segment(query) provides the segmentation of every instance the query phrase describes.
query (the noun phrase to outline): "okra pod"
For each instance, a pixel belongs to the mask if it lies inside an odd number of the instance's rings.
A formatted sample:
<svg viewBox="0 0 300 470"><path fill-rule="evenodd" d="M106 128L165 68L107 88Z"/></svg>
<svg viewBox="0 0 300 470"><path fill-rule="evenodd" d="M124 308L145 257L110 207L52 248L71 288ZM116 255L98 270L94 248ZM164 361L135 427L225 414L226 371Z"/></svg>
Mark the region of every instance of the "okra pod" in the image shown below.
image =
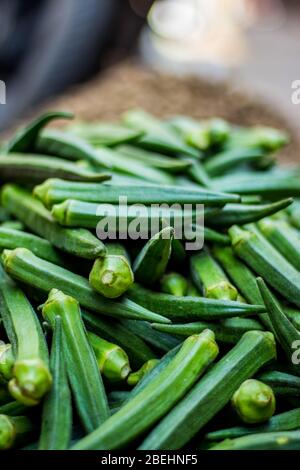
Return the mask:
<svg viewBox="0 0 300 470"><path fill-rule="evenodd" d="M124 380L129 376L130 370L129 360L127 355L125 351L115 344L109 342L101 338L93 333L88 333L88 339L90 344L94 351L99 369L105 378L112 382L116 382Z"/></svg>
<svg viewBox="0 0 300 470"><path fill-rule="evenodd" d="M118 204L120 200L120 196L126 198L128 204L133 204L137 203L149 205L152 204L204 204L207 206L216 206L231 202L239 202L240 196L227 193L220 193L200 188L194 189L195 188L148 184L146 186L139 184L118 184L113 182L99 183L74 182L57 179L50 179L35 187L34 191L34 195L40 199L46 207L50 208L54 205L63 202L68 199L94 203Z"/></svg>
<svg viewBox="0 0 300 470"><path fill-rule="evenodd" d="M30 155L13 153L5 156L0 155L0 163L1 181L17 182L24 183L40 183L49 178L60 178L73 181L86 181L97 182L109 179L109 174L87 170L74 163L54 157L50 157L42 155Z"/></svg>
<svg viewBox="0 0 300 470"><path fill-rule="evenodd" d="M278 432L295 430L300 428L300 408L291 410L275 415L266 423L262 425L258 426L252 426L250 427L242 426L219 430L211 432L205 435L205 439L209 441L218 441L228 439L232 439L248 435L262 433Z"/></svg>
<svg viewBox="0 0 300 470"><path fill-rule="evenodd" d="M49 241L32 234L18 230L0 227L0 250L5 249L26 248L30 250L39 257L46 260L59 265L64 265L65 261L62 255L55 249L53 247Z"/></svg>
<svg viewBox="0 0 300 470"><path fill-rule="evenodd" d="M229 234L231 238L234 251L254 272L266 279L271 286L290 302L300 307L300 274L280 253L261 236L254 232L244 230L236 226L229 229Z"/></svg>
<svg viewBox="0 0 300 470"><path fill-rule="evenodd" d="M254 330L258 331L263 329L262 325L257 321L253 319L243 318L231 318L224 320L220 323L216 322L197 322L167 325L151 324L154 329L164 333L173 334L177 337L186 337L195 334L199 334L206 329L211 329L214 333L218 343L232 344L236 344L246 332Z"/></svg>
<svg viewBox="0 0 300 470"><path fill-rule="evenodd" d="M54 220L49 212L45 209L43 205L24 190L14 185L6 185L2 190L2 201L6 208L11 213L24 223L30 230L49 241L54 246L66 252L76 256L89 259L93 259L105 255L106 249L102 242L88 231L83 229L68 229L60 227Z"/></svg>
<svg viewBox="0 0 300 470"><path fill-rule="evenodd" d="M236 126L230 134L229 139L227 143L227 148L239 148L243 147L254 148L260 148L268 152L274 152L278 150L289 142L289 136L284 132L280 130L274 128L263 126L256 126L249 128Z"/></svg>
<svg viewBox="0 0 300 470"><path fill-rule="evenodd" d="M133 333L139 337L147 344L151 347L153 347L157 350L164 352L164 353L169 351L178 345L180 341L171 335L156 331L152 327L151 323L143 321L137 320L122 319L120 322L125 328Z"/></svg>
<svg viewBox="0 0 300 470"><path fill-rule="evenodd" d="M277 339L285 352L287 359L297 374L300 375L300 367L294 364L293 358L295 351L295 347L300 347L300 333L289 320L281 308L281 307L269 290L262 278L258 278L257 282L271 322Z"/></svg>
<svg viewBox="0 0 300 470"><path fill-rule="evenodd" d="M165 315L172 320L194 321L201 320L212 320L229 318L239 316L246 316L265 312L265 308L261 305L250 305L234 301L209 299L202 297L177 297L167 294L154 292L144 288L138 284L134 284L127 292L128 297L139 304L154 311Z"/></svg>
<svg viewBox="0 0 300 470"><path fill-rule="evenodd" d="M192 256L190 262L190 267L192 279L199 290L203 290L205 297L213 299L236 301L239 293L236 288L229 281L223 270L217 262L213 258L206 248L199 253Z"/></svg>
<svg viewBox="0 0 300 470"><path fill-rule="evenodd" d="M66 361L68 376L78 411L82 422L87 432L91 432L103 423L109 417L109 412L106 395L94 353L88 341L85 329L82 321L81 314L78 302L73 298L54 288L50 293L48 299L42 309L43 316L50 324L54 329L55 317L59 316L61 320L63 335L63 342L65 347Z"/></svg>
<svg viewBox="0 0 300 470"><path fill-rule="evenodd" d="M223 174L232 169L237 167L238 165L250 162L259 162L265 156L265 152L260 149L254 148L234 148L232 149L227 149L222 152L215 155L207 159L204 163L204 167L210 177L215 177Z"/></svg>
<svg viewBox="0 0 300 470"><path fill-rule="evenodd" d="M274 370L276 371L268 371L261 374L257 376L259 380L269 385L274 391L276 395L292 397L300 397L300 378L297 376L288 373Z"/></svg>
<svg viewBox="0 0 300 470"><path fill-rule="evenodd" d="M243 381L251 377L265 364L276 357L275 341L273 335L268 332L251 331L244 334L239 343L211 368L208 372L192 389L160 422L150 433L138 448L142 450L174 450L182 448L198 432L229 402L233 394Z"/></svg>
<svg viewBox="0 0 300 470"><path fill-rule="evenodd" d="M187 169L191 166L192 162L182 160L157 153L152 152L148 151L128 145L122 145L117 147L117 151L125 157L137 161L139 161L151 167L156 168L160 170L166 171L167 173L176 174L186 173Z"/></svg>
<svg viewBox="0 0 300 470"><path fill-rule="evenodd" d="M24 404L30 406L38 404L51 387L52 379L49 369L48 352L46 342L40 324L32 307L23 293L5 273L0 267L0 309L5 329L8 337L12 345L12 349L15 359L13 370L13 376L9 383L9 391L14 398ZM30 342L24 333L24 332L30 332Z"/></svg>
<svg viewBox="0 0 300 470"><path fill-rule="evenodd" d="M151 238L146 244L137 256L133 265L133 269L135 280L146 286L150 287L156 284L161 278L165 272L170 258L174 233L174 229L171 227L166 227Z"/></svg>
<svg viewBox="0 0 300 470"><path fill-rule="evenodd" d="M20 416L25 415L28 410L28 407L17 401L11 401L6 404L0 406L0 415L16 416Z"/></svg>
<svg viewBox="0 0 300 470"><path fill-rule="evenodd" d="M45 113L32 121L26 126L20 129L12 138L9 142L6 150L10 153L13 152L27 152L33 150L37 139L39 134L44 127L53 120L60 119L71 119L74 117L72 113L66 112L55 111L46 113Z"/></svg>
<svg viewBox="0 0 300 470"><path fill-rule="evenodd" d="M284 221L280 221L269 218L270 219L264 219L258 222L258 227L262 233L267 239L286 259L290 263L297 269L300 270L300 233L295 229L291 225Z"/></svg>
<svg viewBox="0 0 300 470"><path fill-rule="evenodd" d="M146 387L126 404L93 433L79 441L73 448L77 450L98 449L118 449L131 442L142 433L146 431L152 426L182 398L208 366L214 360L218 353L218 348L215 342L213 333L208 330L199 335L195 335L189 338L184 342L179 352L167 367Z"/></svg>
<svg viewBox="0 0 300 470"><path fill-rule="evenodd" d="M89 282L92 288L97 292L108 298L115 298L119 297L127 291L130 286L134 281L134 276L127 256L125 250L123 250L121 246L117 246L117 250L114 250L114 244L107 245L107 253L104 258L99 258L95 261L89 276Z"/></svg>
<svg viewBox="0 0 300 470"><path fill-rule="evenodd" d="M39 440L39 450L66 450L70 443L72 423L72 413L71 394L68 381L67 373L63 338L62 323L61 317L57 316L54 320L54 329L50 359L50 369L52 373L53 383L50 391L45 398L43 405L41 432Z"/></svg>
<svg viewBox="0 0 300 470"><path fill-rule="evenodd" d="M188 155L192 157L198 158L198 151L187 145L185 143L167 124L163 124L153 116L141 110L133 110L126 112L123 116L123 121L126 126L145 133L136 144L141 147L147 149L174 155L181 154Z"/></svg>
<svg viewBox="0 0 300 470"><path fill-rule="evenodd" d="M231 440L229 439L214 446L209 450L280 450L299 450L300 442L300 431L288 431L286 432L270 432L250 435Z"/></svg>
<svg viewBox="0 0 300 470"><path fill-rule="evenodd" d="M73 297L84 307L100 314L111 316L162 322L170 322L165 317L155 314L126 298L116 302L105 298L94 291L90 286L88 280L61 267L40 259L27 249L19 248L13 251L4 250L2 257L2 261L6 271L14 278L47 294L58 286L68 295Z"/></svg>
<svg viewBox="0 0 300 470"><path fill-rule="evenodd" d="M7 450L12 448L18 443L22 443L31 434L34 429L34 427L31 421L28 417L23 416L19 416L13 417L12 416L0 415L0 450Z"/></svg>
<svg viewBox="0 0 300 470"><path fill-rule="evenodd" d="M151 350L143 340L141 336L127 326L127 319L124 324L120 321L116 321L112 322L108 320L99 317L89 312L83 311L83 318L87 329L110 342L118 344L128 355L130 363L133 368L139 368L147 361L156 357L155 353ZM138 325L145 322L136 321Z"/></svg>
<svg viewBox="0 0 300 470"><path fill-rule="evenodd" d="M293 199L289 198L270 204L253 205L245 204L229 204L218 214L209 220L209 224L215 227L228 227L232 225L242 225L250 223L259 221L259 220L272 215L286 208L292 204Z"/></svg>
<svg viewBox="0 0 300 470"><path fill-rule="evenodd" d="M148 361L137 371L132 373L128 376L127 382L129 386L136 386L144 377L147 374L159 363L159 359L152 359Z"/></svg>
<svg viewBox="0 0 300 470"><path fill-rule="evenodd" d="M188 282L185 277L178 273L173 272L166 274L161 280L160 284L161 290L162 292L176 296L183 297L187 295L188 287Z"/></svg>
<svg viewBox="0 0 300 470"><path fill-rule="evenodd" d="M264 422L271 418L275 412L276 402L273 390L267 385L260 381L253 379L248 379L241 384L232 397L232 406L242 421L249 424L256 424Z"/></svg>
<svg viewBox="0 0 300 470"><path fill-rule="evenodd" d="M4 384L8 382L12 379L13 375L13 370L15 362L15 357L13 353L12 346L11 344L6 344L2 342L0 342L0 383L4 383Z"/></svg>

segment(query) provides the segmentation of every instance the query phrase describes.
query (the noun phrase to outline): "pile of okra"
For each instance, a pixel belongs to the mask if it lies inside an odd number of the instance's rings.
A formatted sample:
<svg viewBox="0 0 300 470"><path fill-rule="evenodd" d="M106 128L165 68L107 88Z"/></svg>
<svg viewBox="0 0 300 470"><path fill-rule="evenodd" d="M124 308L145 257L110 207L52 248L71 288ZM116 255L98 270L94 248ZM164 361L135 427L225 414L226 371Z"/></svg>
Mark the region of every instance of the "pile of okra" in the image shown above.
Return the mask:
<svg viewBox="0 0 300 470"><path fill-rule="evenodd" d="M300 201L300 167L280 167L276 161L281 148L288 144L288 135L283 131L261 126L246 128L215 118L199 121L182 115L160 120L141 110L131 110L123 115L118 124L72 121L70 113L50 112L42 115L1 144L0 165L1 196L0 215L0 449L76 450L116 450L121 449L160 450L194 449L220 450L300 449ZM158 232L132 240L121 236L120 221L133 203L145 205L144 223L148 224L156 216L160 222ZM190 204L192 221L196 219L198 206L203 208L204 226L194 224L194 233L204 236L204 246L188 250L186 240L177 237L174 222L185 204ZM102 240L95 231L100 220L113 218L117 218L115 239ZM55 128L55 119L67 119L65 128ZM120 196L127 198L128 207L119 208ZM153 204L165 207L152 212Z"/></svg>

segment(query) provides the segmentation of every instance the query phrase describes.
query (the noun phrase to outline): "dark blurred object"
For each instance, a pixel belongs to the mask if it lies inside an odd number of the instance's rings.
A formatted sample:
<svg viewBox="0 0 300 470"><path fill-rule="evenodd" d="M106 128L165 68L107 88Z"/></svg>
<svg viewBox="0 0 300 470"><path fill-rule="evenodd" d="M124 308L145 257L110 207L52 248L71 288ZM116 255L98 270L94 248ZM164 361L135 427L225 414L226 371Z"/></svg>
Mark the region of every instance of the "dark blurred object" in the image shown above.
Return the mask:
<svg viewBox="0 0 300 470"><path fill-rule="evenodd" d="M87 79L102 68L125 57L136 44L136 39L143 24L152 1L115 0L0 0L0 79L5 81L7 86L7 104L0 107L0 130L7 128L18 118L30 112L36 104L63 91L69 86ZM136 10L137 3L143 4L143 10Z"/></svg>

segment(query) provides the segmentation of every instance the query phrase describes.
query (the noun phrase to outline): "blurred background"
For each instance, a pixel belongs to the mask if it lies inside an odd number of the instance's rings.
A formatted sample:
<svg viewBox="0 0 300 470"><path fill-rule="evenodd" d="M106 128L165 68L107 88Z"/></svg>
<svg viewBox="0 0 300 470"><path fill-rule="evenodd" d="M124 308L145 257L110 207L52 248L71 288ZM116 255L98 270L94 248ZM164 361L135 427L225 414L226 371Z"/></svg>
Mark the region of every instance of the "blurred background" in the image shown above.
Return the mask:
<svg viewBox="0 0 300 470"><path fill-rule="evenodd" d="M179 77L192 75L216 84L227 81L233 90L239 90L253 93L280 111L296 131L300 130L300 106L292 103L292 83L300 78L300 0L25 0L0 0L0 79L6 83L6 105L0 105L0 130L7 129L34 111L37 107L55 97L73 89L74 85L88 83L114 65L134 56L135 63L148 66L157 71Z"/></svg>

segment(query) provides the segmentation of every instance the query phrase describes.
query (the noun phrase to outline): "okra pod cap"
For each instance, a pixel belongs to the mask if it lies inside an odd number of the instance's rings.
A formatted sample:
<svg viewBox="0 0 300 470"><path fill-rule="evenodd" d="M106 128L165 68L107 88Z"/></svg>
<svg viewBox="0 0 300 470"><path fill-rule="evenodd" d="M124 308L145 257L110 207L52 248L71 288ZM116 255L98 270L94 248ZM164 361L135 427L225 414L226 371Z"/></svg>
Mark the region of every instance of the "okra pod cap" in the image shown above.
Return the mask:
<svg viewBox="0 0 300 470"><path fill-rule="evenodd" d="M134 281L134 276L128 261L124 256L108 255L103 258L97 258L89 275L89 283L94 290L108 298L116 298L124 294Z"/></svg>
<svg viewBox="0 0 300 470"><path fill-rule="evenodd" d="M43 396L47 393L51 386L52 382L52 378L48 368L44 363L44 362L38 359L23 359L15 363L13 371L13 379L10 380L9 385L9 390L12 396L18 401L28 406L34 406L38 404Z"/></svg>
<svg viewBox="0 0 300 470"><path fill-rule="evenodd" d="M15 361L13 353L11 344L1 344L0 342L0 384L2 380L5 383L9 381L13 376L13 369Z"/></svg>
<svg viewBox="0 0 300 470"><path fill-rule="evenodd" d="M238 390L234 394L232 400L232 405L235 410L242 420L244 422L250 424L263 423L273 416L276 406L276 402L273 390L267 385L255 379L249 379L242 383Z"/></svg>
<svg viewBox="0 0 300 470"><path fill-rule="evenodd" d="M143 378L146 374L152 370L160 361L157 359L150 359L137 371L133 373L130 374L127 380L128 385L132 386L136 386Z"/></svg>
<svg viewBox="0 0 300 470"><path fill-rule="evenodd" d="M16 431L12 421L8 416L4 415L0 415L0 450L5 450L9 449L13 446L16 436Z"/></svg>

